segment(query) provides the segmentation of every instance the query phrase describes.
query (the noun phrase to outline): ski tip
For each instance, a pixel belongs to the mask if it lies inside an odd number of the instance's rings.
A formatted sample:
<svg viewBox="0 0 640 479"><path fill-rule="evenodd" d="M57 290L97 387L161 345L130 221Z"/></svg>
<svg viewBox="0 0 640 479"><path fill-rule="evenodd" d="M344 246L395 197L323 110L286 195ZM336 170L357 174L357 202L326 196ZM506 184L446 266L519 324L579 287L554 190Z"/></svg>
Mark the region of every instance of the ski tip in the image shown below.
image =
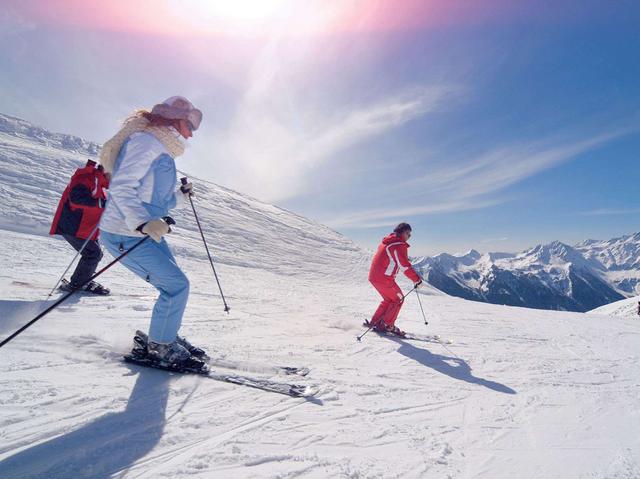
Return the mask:
<svg viewBox="0 0 640 479"><path fill-rule="evenodd" d="M304 386L300 385L301 386L293 386L290 390L290 395L294 397L309 398L313 398L318 394L319 390L318 388L313 386L305 385Z"/></svg>

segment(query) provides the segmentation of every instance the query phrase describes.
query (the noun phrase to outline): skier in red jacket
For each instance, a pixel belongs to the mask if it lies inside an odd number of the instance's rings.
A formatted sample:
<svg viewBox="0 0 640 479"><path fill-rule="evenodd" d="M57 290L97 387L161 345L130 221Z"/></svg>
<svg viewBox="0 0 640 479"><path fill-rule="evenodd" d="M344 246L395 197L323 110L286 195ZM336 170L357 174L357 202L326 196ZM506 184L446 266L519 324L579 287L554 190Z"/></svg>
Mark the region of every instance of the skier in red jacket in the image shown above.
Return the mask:
<svg viewBox="0 0 640 479"><path fill-rule="evenodd" d="M106 191L109 183L108 176L100 165L96 165L95 161L89 160L85 166L76 170L64 192L58 206L50 231L50 235L61 235L77 251L81 251L81 258L70 281L64 280L60 289L64 291L71 291L86 283L94 273L102 257L102 252L98 241L99 231L97 227L104 209L106 198ZM98 283L92 281L84 286L84 291L100 295L107 295L110 291Z"/></svg>
<svg viewBox="0 0 640 479"><path fill-rule="evenodd" d="M395 281L396 274L401 270L414 284L414 288L419 287L423 281L412 267L408 259L407 251L409 247L407 242L411 235L411 226L406 223L401 223L395 228L393 233L383 238L373 259L369 274L369 281L380 294L383 299L373 316L369 324L373 325L376 331L390 333L404 337L404 332L395 326L395 322L402 306L403 300L402 291Z"/></svg>

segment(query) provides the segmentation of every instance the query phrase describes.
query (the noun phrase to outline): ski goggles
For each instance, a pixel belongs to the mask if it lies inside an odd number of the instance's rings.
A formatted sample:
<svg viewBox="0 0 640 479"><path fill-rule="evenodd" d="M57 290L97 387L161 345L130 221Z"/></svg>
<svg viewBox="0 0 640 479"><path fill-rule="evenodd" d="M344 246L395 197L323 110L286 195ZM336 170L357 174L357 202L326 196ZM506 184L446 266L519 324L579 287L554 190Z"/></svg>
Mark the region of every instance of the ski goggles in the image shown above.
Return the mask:
<svg viewBox="0 0 640 479"><path fill-rule="evenodd" d="M188 124L189 128L192 132L197 130L201 124L202 118L202 112L199 110L194 108L188 112L186 120Z"/></svg>

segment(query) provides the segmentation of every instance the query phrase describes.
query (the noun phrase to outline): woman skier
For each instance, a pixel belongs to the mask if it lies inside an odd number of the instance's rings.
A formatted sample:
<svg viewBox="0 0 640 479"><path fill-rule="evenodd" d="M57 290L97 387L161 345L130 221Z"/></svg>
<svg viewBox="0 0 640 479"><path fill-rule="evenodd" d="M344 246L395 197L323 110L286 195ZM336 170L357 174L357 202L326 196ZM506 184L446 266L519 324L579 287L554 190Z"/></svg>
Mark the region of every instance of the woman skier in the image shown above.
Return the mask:
<svg viewBox="0 0 640 479"><path fill-rule="evenodd" d="M421 278L412 267L407 254L409 246L407 242L411 235L411 226L406 223L401 223L395 228L393 233L383 238L372 261L368 279L382 297L382 301L368 324L373 326L375 331L403 336L406 334L394 325L404 301L402 291L395 281L396 274L401 270L414 284L414 289L422 284Z"/></svg>
<svg viewBox="0 0 640 479"><path fill-rule="evenodd" d="M100 295L108 295L110 291L95 281L88 281L93 275L102 257L102 253L98 239L99 235L98 224L105 207L106 193L109 184L108 175L104 172L103 167L92 160L88 160L85 166L77 169L63 193L57 208L50 231L50 235L61 235L75 250L80 252L80 259L74 272L69 281L63 278L60 290L67 292L75 290L81 287L84 292Z"/></svg>
<svg viewBox="0 0 640 479"><path fill-rule="evenodd" d="M164 218L193 191L191 182L177 189L177 172L174 160L184 152L187 140L200 125L203 114L184 97L174 96L157 105L150 111L140 110L127 119L118 133L104 145L100 155L102 165L112 176L106 208L101 221L102 239L105 246L114 257L121 255L147 235L153 240L145 242L121 260L122 264L157 288L160 293L153 310L146 346L147 358L165 367L197 370L204 367L204 351L193 346L178 334L189 293L189 281L177 264L163 236L171 231Z"/></svg>

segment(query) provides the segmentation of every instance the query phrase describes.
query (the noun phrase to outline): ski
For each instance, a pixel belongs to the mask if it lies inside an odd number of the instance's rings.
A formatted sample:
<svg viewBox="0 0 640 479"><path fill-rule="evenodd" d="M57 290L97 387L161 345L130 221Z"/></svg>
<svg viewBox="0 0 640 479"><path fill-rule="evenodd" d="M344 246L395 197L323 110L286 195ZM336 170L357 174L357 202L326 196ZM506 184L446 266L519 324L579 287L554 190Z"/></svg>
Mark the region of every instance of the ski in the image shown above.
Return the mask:
<svg viewBox="0 0 640 479"><path fill-rule="evenodd" d="M299 376L303 377L309 375L310 369L306 367L280 366L263 365L251 362L243 361L228 360L220 358L209 358L207 362L210 366L227 369L275 375Z"/></svg>
<svg viewBox="0 0 640 479"><path fill-rule="evenodd" d="M404 335L399 335L388 332L376 331L375 329L371 330L382 337L394 338L403 339L411 341L416 341L437 343L444 344L453 344L453 341L449 339L444 339L437 335L420 335L407 332L404 332ZM365 320L363 323L363 326L368 327L372 326L370 322Z"/></svg>
<svg viewBox="0 0 640 479"><path fill-rule="evenodd" d="M318 392L308 385L294 384L274 381L241 375L233 374L227 374L210 371L205 377L215 380L254 388L270 392L286 395L292 397L313 397Z"/></svg>
<svg viewBox="0 0 640 479"><path fill-rule="evenodd" d="M305 367L284 366L261 364L245 361L228 360L223 358L212 358L206 355L198 359L200 359L213 367L273 375L295 375L304 377L309 374L310 369ZM137 330L134 340L137 346L145 350L146 348L148 337L145 333Z"/></svg>
<svg viewBox="0 0 640 479"><path fill-rule="evenodd" d="M194 374L214 380L224 382L250 387L261 390L286 395L292 397L311 397L317 394L315 390L306 385L294 384L274 381L241 375L233 374L226 374L213 371L206 365L202 368L197 370L188 368L177 368L170 365L166 365L139 355L128 354L124 356L124 361L141 366L182 374Z"/></svg>
<svg viewBox="0 0 640 479"><path fill-rule="evenodd" d="M417 335L410 333L406 333L405 339L412 341L432 342L436 343L447 344L453 344L453 341L450 339L444 339L437 335Z"/></svg>

